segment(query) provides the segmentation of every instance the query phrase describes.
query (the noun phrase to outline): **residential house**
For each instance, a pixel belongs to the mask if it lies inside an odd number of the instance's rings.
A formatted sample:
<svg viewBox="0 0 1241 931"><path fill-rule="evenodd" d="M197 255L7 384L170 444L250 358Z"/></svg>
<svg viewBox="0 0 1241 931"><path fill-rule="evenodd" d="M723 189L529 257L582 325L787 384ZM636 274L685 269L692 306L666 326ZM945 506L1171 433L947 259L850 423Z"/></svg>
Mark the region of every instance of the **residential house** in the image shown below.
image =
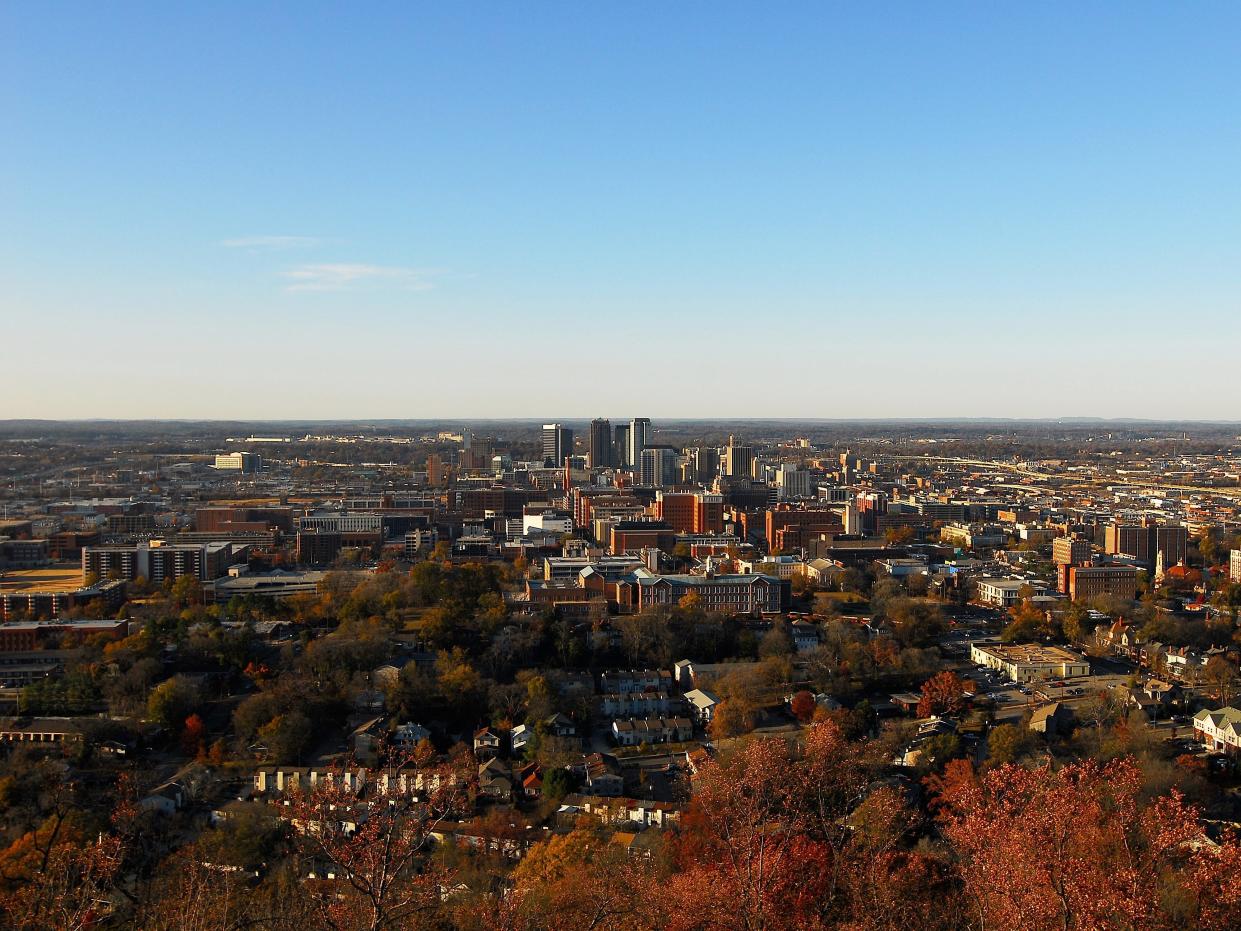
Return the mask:
<svg viewBox="0 0 1241 931"><path fill-rule="evenodd" d="M610 754L594 753L584 757L581 761L569 768L583 781L583 786L590 794L600 796L618 796L624 793L624 783L621 768L617 759Z"/></svg>
<svg viewBox="0 0 1241 931"><path fill-rule="evenodd" d="M604 824L663 828L672 825L680 818L682 806L676 803L662 802L619 796L606 796L572 793L564 798L561 811L568 809L599 818Z"/></svg>
<svg viewBox="0 0 1241 931"><path fill-rule="evenodd" d="M475 756L482 761L500 755L503 741L499 731L489 727L484 727L475 733L473 739L473 748Z"/></svg>
<svg viewBox="0 0 1241 931"><path fill-rule="evenodd" d="M599 693L629 693L647 691L671 691L672 677L668 671L660 669L646 669L642 670L610 670L600 674Z"/></svg>
<svg viewBox="0 0 1241 931"><path fill-rule="evenodd" d="M717 708L721 701L719 697L711 691L703 689L694 689L685 693L684 698L689 704L693 715L698 722L704 726L709 725Z"/></svg>
<svg viewBox="0 0 1241 931"><path fill-rule="evenodd" d="M335 770L306 767L287 767L263 766L256 770L253 777L253 790L256 795L281 795L296 792L309 792L321 786L338 787L352 794L359 794L367 784L368 772L365 768Z"/></svg>
<svg viewBox="0 0 1241 931"><path fill-rule="evenodd" d="M799 619L790 624L790 631L795 649L799 653L809 652L819 646L821 638L821 629L818 624L804 619Z"/></svg>
<svg viewBox="0 0 1241 931"><path fill-rule="evenodd" d="M499 759L493 758L479 765L478 772L478 791L480 796L499 801L511 801L513 793L513 785L512 778L509 768Z"/></svg>
<svg viewBox="0 0 1241 931"><path fill-rule="evenodd" d="M1071 729L1074 716L1071 709L1066 705L1060 702L1051 702L1038 708L1032 713L1029 725L1030 730L1050 736L1067 733Z"/></svg>
<svg viewBox="0 0 1241 931"><path fill-rule="evenodd" d="M522 723L514 727L510 733L511 751L514 756L516 756L523 752L534 736L534 729L529 725Z"/></svg>
<svg viewBox="0 0 1241 931"><path fill-rule="evenodd" d="M1208 751L1222 752L1232 755L1241 754L1241 709L1228 706L1213 711L1204 709L1194 716L1194 727L1195 735Z"/></svg>
<svg viewBox="0 0 1241 931"><path fill-rule="evenodd" d="M516 781L520 788L523 795L529 798L536 798L541 796L543 777L543 767L537 763L529 763L518 770L516 774Z"/></svg>
<svg viewBox="0 0 1241 931"><path fill-rule="evenodd" d="M170 816L187 805L188 799L184 787L174 781L170 781L154 789L139 801L139 807L144 811L153 811L163 816Z"/></svg>
<svg viewBox="0 0 1241 931"><path fill-rule="evenodd" d="M393 730L391 736L392 745L399 750L406 752L413 751L422 741L431 741L431 731L420 724L408 722L400 725Z"/></svg>
<svg viewBox="0 0 1241 931"><path fill-rule="evenodd" d="M602 715L609 718L660 715L669 714L678 708L681 703L666 691L644 691L640 692L612 693L601 695L598 699L598 709Z"/></svg>
<svg viewBox="0 0 1241 931"><path fill-rule="evenodd" d="M682 742L692 739L693 725L689 718L679 717L634 718L615 720L612 725L614 737L621 746L636 746L644 743L648 744Z"/></svg>

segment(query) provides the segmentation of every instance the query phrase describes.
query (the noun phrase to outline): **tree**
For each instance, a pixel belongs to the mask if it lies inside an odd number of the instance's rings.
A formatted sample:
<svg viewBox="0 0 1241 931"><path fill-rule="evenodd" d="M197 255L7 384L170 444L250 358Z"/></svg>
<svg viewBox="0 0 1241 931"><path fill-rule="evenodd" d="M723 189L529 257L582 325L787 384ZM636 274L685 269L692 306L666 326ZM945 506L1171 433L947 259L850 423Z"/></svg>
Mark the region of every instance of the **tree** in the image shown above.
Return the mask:
<svg viewBox="0 0 1241 931"><path fill-rule="evenodd" d="M754 711L738 699L725 699L715 707L708 730L714 739L735 737L748 732L753 729L755 718Z"/></svg>
<svg viewBox="0 0 1241 931"><path fill-rule="evenodd" d="M280 703L272 692L258 692L247 697L240 702L232 714L233 728L238 740L243 747L249 743L263 726L272 720L280 712Z"/></svg>
<svg viewBox="0 0 1241 931"><path fill-rule="evenodd" d="M196 576L187 574L181 576L173 583L170 593L174 603L180 607L203 604L203 591L201 583Z"/></svg>
<svg viewBox="0 0 1241 931"><path fill-rule="evenodd" d="M813 694L803 689L794 694L790 703L790 709L799 722L807 723L813 716L817 707Z"/></svg>
<svg viewBox="0 0 1241 931"><path fill-rule="evenodd" d="M1218 847L1193 846L1202 836L1198 812L1174 792L1145 807L1138 803L1143 781L1135 761L1123 758L1104 765L1089 760L1053 769L1049 764L1033 770L1009 764L996 767L977 780L957 779L938 797L940 824L958 859L960 872L980 926L1043 929L1090 928L1235 927L1241 919L1241 897L1234 892L1218 895L1224 868L1241 861L1236 837L1226 837Z"/></svg>
<svg viewBox="0 0 1241 931"><path fill-rule="evenodd" d="M649 885L649 894L659 907L655 926L678 931L705 929L737 931L786 931L834 928L900 929L914 927L939 930L959 926L946 868L902 845L916 819L899 792L884 788L868 795L870 780L862 746L846 741L831 721L807 727L799 744L771 738L752 740L731 754L705 765L696 778L693 799L674 844L672 874Z"/></svg>
<svg viewBox="0 0 1241 931"><path fill-rule="evenodd" d="M1032 734L1026 727L1010 724L1001 724L994 728L988 736L988 744L989 760L995 764L1017 763L1035 748L1036 742Z"/></svg>
<svg viewBox="0 0 1241 931"><path fill-rule="evenodd" d="M783 656L791 655L794 651L794 645L789 626L783 619L779 619L773 625L770 631L765 634L760 642L759 653L760 657Z"/></svg>
<svg viewBox="0 0 1241 931"><path fill-rule="evenodd" d="M147 719L171 729L179 728L194 710L201 699L199 689L188 679L179 675L166 680L158 685L151 691L147 703Z"/></svg>
<svg viewBox="0 0 1241 931"><path fill-rule="evenodd" d="M520 917L528 928L576 928L587 929L621 927L634 922L649 907L645 893L648 881L639 863L628 858L622 848L612 842L602 826L594 823L576 827L568 834L554 836L530 851L513 870L514 894Z"/></svg>
<svg viewBox="0 0 1241 931"><path fill-rule="evenodd" d="M946 670L937 674L923 684L917 712L920 717L941 716L957 716L965 707L964 683L956 673L950 670Z"/></svg>
<svg viewBox="0 0 1241 931"><path fill-rule="evenodd" d="M300 827L294 838L295 850L306 867L315 864L336 874L337 883L309 885L305 892L323 923L330 928L398 929L414 926L421 916L431 915L441 904L441 891L454 885L450 871L430 858L434 833L445 818L464 815L467 801L465 773L452 767L424 765L420 769L425 785L434 787L419 796L373 785L366 818L351 829L346 820L358 801L338 780L321 782L313 791L290 799L291 822Z"/></svg>
<svg viewBox="0 0 1241 931"><path fill-rule="evenodd" d="M1208 660L1203 672L1203 680L1219 697L1220 702L1228 705L1235 693L1237 670L1224 656L1215 655Z"/></svg>
<svg viewBox="0 0 1241 931"><path fill-rule="evenodd" d="M547 772L544 776L542 786L542 793L545 798L558 802L575 789L577 781L571 771L563 767L556 767Z"/></svg>
<svg viewBox="0 0 1241 931"><path fill-rule="evenodd" d="M298 762L310 743L313 736L313 725L309 718L299 710L293 710L287 713L278 715L267 724L260 728L257 735L260 742L267 747L270 756L280 763L289 763Z"/></svg>
<svg viewBox="0 0 1241 931"><path fill-rule="evenodd" d="M900 545L907 544L913 541L915 537L915 533L914 528L907 526L900 526L896 527L890 527L885 530L885 540L888 545Z"/></svg>
<svg viewBox="0 0 1241 931"><path fill-rule="evenodd" d="M194 757L198 756L203 750L205 737L205 730L204 723L201 717L195 713L186 718L183 727L181 737L182 750L187 756Z"/></svg>
<svg viewBox="0 0 1241 931"><path fill-rule="evenodd" d="M1032 640L1046 633L1046 619L1044 613L1028 600L1024 600L1012 609L1010 621L1001 634L1002 639L1006 642L1022 642Z"/></svg>

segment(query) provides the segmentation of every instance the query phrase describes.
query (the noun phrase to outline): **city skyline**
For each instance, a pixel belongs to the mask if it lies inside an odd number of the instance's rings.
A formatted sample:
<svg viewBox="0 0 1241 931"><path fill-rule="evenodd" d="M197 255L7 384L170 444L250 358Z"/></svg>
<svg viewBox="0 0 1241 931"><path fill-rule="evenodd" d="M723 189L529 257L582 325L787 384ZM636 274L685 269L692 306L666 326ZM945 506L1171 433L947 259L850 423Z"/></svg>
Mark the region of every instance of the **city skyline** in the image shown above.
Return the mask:
<svg viewBox="0 0 1241 931"><path fill-rule="evenodd" d="M1241 343L1235 268L1241 267L1241 195L1232 177L1241 152L1240 10L1218 3L1183 12L1159 7L930 10L909 3L880 19L862 10L798 3L756 15L750 7L585 9L563 4L528 10L377 6L363 20L338 7L176 9L141 5L120 9L9 4L1 13L0 102L9 130L0 159L0 305L11 384L1 413L18 418L330 419L530 416L538 408L586 419L598 408L635 409L666 417L791 415L827 419L1116 417L1163 420L1233 419L1241 378L1222 348ZM48 379L52 358L74 352L74 380ZM774 365L738 351L761 339L781 349ZM600 378L606 360L624 358L625 379Z"/></svg>

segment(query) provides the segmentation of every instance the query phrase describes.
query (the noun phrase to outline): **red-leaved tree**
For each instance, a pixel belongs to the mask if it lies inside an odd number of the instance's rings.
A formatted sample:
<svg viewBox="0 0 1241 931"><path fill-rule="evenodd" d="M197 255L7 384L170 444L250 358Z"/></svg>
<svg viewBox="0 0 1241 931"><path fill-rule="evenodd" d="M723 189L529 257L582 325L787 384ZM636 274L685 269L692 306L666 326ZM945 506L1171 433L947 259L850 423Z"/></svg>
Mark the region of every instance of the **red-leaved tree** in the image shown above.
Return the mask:
<svg viewBox="0 0 1241 931"><path fill-rule="evenodd" d="M1241 896L1235 889L1235 868L1241 856L1235 837L1225 837L1217 844L1204 837L1197 811L1174 792L1147 805L1140 804L1141 772L1133 760L1124 758L1105 764L1088 761L1052 769L1049 765L1034 769L1005 764L970 780L959 773L939 787L940 825L958 856L960 872L980 926L1043 929L1100 928L1148 929L1182 927L1229 928L1241 927Z"/></svg>
<svg viewBox="0 0 1241 931"><path fill-rule="evenodd" d="M958 675L949 669L935 675L924 683L917 709L919 717L942 716L952 716L960 713L965 708L964 684Z"/></svg>

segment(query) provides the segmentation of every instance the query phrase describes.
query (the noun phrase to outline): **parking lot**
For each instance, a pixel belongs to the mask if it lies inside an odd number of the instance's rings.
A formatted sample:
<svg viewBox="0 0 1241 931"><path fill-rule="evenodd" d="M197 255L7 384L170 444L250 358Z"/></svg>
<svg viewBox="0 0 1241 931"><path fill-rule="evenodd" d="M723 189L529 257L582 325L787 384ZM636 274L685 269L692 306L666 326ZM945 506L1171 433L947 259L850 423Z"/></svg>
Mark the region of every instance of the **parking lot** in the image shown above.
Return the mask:
<svg viewBox="0 0 1241 931"><path fill-rule="evenodd" d="M1100 693L1127 683L1128 676L1110 674L1022 684L1010 682L998 672L982 667L973 667L964 674L978 684L978 694L988 696L995 704L995 720L999 723L1011 723L1020 719L1028 712L1050 701L1059 701L1071 706L1092 700Z"/></svg>

